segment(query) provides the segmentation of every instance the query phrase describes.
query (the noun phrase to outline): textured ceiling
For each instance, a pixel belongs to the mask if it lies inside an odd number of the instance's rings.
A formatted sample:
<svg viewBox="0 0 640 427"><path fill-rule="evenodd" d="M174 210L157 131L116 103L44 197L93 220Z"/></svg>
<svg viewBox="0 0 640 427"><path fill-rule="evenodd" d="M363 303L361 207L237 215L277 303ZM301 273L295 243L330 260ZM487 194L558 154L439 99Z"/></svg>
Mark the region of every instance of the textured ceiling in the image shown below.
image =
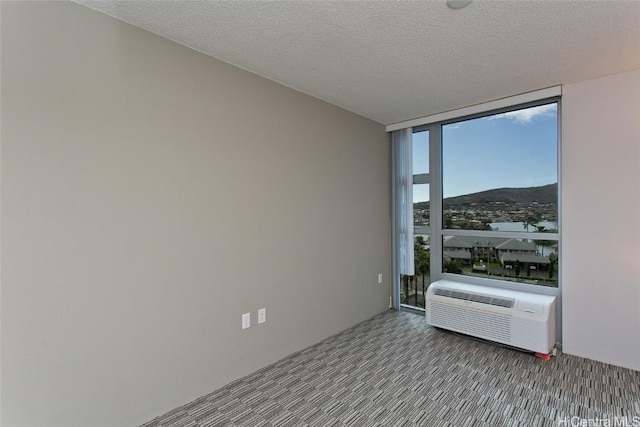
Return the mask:
<svg viewBox="0 0 640 427"><path fill-rule="evenodd" d="M476 0L464 9L452 10L442 1L172 1L99 1L79 0L80 3L277 82L385 124L436 113L555 85L584 80L640 67L640 1L568 1Z"/></svg>

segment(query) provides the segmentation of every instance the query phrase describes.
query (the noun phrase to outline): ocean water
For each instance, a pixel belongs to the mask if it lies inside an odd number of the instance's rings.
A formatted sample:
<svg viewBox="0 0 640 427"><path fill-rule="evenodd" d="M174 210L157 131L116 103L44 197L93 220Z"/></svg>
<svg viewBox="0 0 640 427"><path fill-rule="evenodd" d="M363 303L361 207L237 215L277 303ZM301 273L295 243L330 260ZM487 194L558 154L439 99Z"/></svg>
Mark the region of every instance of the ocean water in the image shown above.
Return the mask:
<svg viewBox="0 0 640 427"><path fill-rule="evenodd" d="M494 223L489 223L493 230L500 231L524 231L533 232L537 231L533 225L529 225L526 229L524 222L498 222ZM544 221L537 224L536 225L545 227L545 229L549 230L553 229L557 230L558 226L556 222Z"/></svg>

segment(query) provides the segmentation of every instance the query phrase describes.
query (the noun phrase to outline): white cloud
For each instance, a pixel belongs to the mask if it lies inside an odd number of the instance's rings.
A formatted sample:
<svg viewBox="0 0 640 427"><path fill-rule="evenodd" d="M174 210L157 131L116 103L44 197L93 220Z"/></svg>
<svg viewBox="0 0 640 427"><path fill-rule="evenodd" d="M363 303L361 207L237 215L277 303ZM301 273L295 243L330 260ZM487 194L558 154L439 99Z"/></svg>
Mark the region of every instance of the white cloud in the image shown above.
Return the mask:
<svg viewBox="0 0 640 427"><path fill-rule="evenodd" d="M524 109L500 114L491 117L491 119L507 118L511 119L520 124L529 124L536 118L546 118L555 116L557 108L557 104L553 103Z"/></svg>

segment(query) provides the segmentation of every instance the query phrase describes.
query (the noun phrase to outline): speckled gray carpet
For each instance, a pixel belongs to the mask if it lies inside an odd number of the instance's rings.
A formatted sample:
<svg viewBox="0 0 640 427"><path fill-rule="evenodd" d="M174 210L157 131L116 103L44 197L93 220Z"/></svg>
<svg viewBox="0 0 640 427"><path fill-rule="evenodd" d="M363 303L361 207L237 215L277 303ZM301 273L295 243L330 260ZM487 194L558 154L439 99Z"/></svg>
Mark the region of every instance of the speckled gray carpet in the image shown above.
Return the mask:
<svg viewBox="0 0 640 427"><path fill-rule="evenodd" d="M598 426L640 427L640 372L563 354L546 362L531 355L477 341L435 329L426 325L424 317L404 312L389 311L263 369L146 423L143 427L284 426Z"/></svg>

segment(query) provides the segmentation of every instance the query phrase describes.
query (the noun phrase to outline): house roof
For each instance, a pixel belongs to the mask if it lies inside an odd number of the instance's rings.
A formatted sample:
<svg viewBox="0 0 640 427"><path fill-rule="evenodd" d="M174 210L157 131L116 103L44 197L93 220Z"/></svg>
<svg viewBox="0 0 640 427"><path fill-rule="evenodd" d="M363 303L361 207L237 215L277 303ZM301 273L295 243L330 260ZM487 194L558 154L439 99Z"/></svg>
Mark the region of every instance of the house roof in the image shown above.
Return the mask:
<svg viewBox="0 0 640 427"><path fill-rule="evenodd" d="M640 1L474 1L466 8L455 10L448 8L445 0L389 2L383 1L288 1L284 2L230 1L74 0L79 3L251 72L384 124L394 123L562 84L567 84L640 68Z"/></svg>
<svg viewBox="0 0 640 427"><path fill-rule="evenodd" d="M514 250L531 251L535 251L536 247L535 243L531 242L526 242L521 240L515 239L510 239L500 244L496 246L495 245L495 249L500 250Z"/></svg>
<svg viewBox="0 0 640 427"><path fill-rule="evenodd" d="M457 236L457 237L473 247L495 248L495 246L505 242L509 240L509 238L498 237L496 236L488 237L466 236Z"/></svg>
<svg viewBox="0 0 640 427"><path fill-rule="evenodd" d="M526 254L519 254L505 253L500 256L501 262L512 262L519 261L523 263L530 263L549 264L550 262L548 257Z"/></svg>
<svg viewBox="0 0 640 427"><path fill-rule="evenodd" d="M453 237L448 237L444 239L443 246L445 248L461 248L470 249L474 247L457 236L451 236Z"/></svg>
<svg viewBox="0 0 640 427"><path fill-rule="evenodd" d="M449 251L443 250L443 254L445 258L456 259L461 259L470 260L471 256L470 252L462 251Z"/></svg>

